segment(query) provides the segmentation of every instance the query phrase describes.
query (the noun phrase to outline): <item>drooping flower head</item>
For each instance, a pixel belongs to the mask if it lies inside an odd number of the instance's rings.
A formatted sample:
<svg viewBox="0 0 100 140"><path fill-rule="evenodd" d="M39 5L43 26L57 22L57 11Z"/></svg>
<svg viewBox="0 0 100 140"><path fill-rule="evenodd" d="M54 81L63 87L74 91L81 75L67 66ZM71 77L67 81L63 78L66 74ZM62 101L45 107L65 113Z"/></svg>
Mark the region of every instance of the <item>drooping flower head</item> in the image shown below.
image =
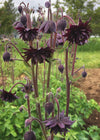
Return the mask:
<svg viewBox="0 0 100 140"><path fill-rule="evenodd" d="M31 29L27 28L25 28L23 24L19 22L15 27L15 29L19 32L20 36L20 38L21 38L25 41L33 41L36 37L38 34L38 29L36 28Z"/></svg>
<svg viewBox="0 0 100 140"><path fill-rule="evenodd" d="M46 21L44 22L43 22L39 29L39 31L41 31L45 33L51 33L56 32L56 27L54 22L52 21Z"/></svg>
<svg viewBox="0 0 100 140"><path fill-rule="evenodd" d="M70 25L70 28L66 29L66 32L64 36L68 38L66 40L70 41L68 42L72 44L75 43L79 45L83 45L83 44L87 43L88 39L90 36L91 30L89 25L89 21L91 20L89 20L84 23L83 23L81 19L79 19L79 24L77 25Z"/></svg>
<svg viewBox="0 0 100 140"><path fill-rule="evenodd" d="M51 118L47 120L44 121L44 123L47 129L50 129L51 134L53 131L56 135L58 132L62 134L63 133L67 133L71 127L71 126L74 122L75 121L71 121L69 117L65 117L64 115L64 111L63 111L58 115L60 115L59 118L59 120L57 116L53 118Z"/></svg>
<svg viewBox="0 0 100 140"><path fill-rule="evenodd" d="M28 60L32 59L32 63L35 64L37 63L35 62L43 63L44 59L45 60L48 62L49 62L49 60L52 56L54 51L55 50L49 47L37 49L35 49L31 47L29 48L31 49L28 49L24 48L25 52L24 53L25 55L24 56L26 59L26 61L30 61Z"/></svg>
<svg viewBox="0 0 100 140"><path fill-rule="evenodd" d="M45 2L45 7L48 8L51 6L50 2L48 1Z"/></svg>
<svg viewBox="0 0 100 140"><path fill-rule="evenodd" d="M12 102L17 99L20 98L15 95L17 93L13 93L13 94L10 92L8 92L3 89L4 90L1 90L0 98L4 101Z"/></svg>
<svg viewBox="0 0 100 140"><path fill-rule="evenodd" d="M67 20L62 19L58 21L57 24L57 30L60 31L64 31L64 29L65 29L67 24L66 21Z"/></svg>

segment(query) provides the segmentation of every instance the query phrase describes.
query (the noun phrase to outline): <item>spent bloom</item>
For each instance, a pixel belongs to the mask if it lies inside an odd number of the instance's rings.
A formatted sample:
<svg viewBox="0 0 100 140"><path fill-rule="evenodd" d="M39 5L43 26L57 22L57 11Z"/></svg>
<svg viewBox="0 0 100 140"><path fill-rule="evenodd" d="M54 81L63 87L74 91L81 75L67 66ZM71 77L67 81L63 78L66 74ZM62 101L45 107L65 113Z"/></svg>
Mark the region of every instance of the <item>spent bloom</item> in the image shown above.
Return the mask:
<svg viewBox="0 0 100 140"><path fill-rule="evenodd" d="M88 39L90 36L91 30L89 25L89 21L91 20L87 20L84 24L80 18L79 21L78 25L70 25L70 28L66 29L66 33L63 35L68 38L66 40L70 41L68 42L72 44L75 43L78 45L82 45L86 43L87 43Z"/></svg>
<svg viewBox="0 0 100 140"><path fill-rule="evenodd" d="M53 131L56 135L58 132L62 134L63 133L67 133L71 127L71 125L75 122L73 121L72 121L68 118L70 117L65 117L64 115L64 111L62 111L59 115L59 119L57 116L53 118L49 118L49 119L44 121L45 125L47 129L50 129L51 134Z"/></svg>
<svg viewBox="0 0 100 140"><path fill-rule="evenodd" d="M8 92L3 89L4 90L0 90L1 94L0 93L0 98L4 101L12 102L17 99L20 98L15 95L17 93L13 93L13 94L10 92Z"/></svg>
<svg viewBox="0 0 100 140"><path fill-rule="evenodd" d="M49 47L43 48L35 49L31 47L29 48L31 49L28 49L24 48L25 52L24 53L25 55L24 56L27 62L28 61L31 59L32 59L32 63L35 64L38 62L40 63L44 63L43 62L45 59L48 63L50 58L51 58L54 51L55 50Z"/></svg>

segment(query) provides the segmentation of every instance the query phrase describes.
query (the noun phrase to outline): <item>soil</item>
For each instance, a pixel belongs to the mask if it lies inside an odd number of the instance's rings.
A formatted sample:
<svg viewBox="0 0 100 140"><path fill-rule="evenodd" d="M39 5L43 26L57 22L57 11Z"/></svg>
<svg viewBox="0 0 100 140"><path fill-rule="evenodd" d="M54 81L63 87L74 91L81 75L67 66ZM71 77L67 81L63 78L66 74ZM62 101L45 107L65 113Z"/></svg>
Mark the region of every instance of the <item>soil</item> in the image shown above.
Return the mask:
<svg viewBox="0 0 100 140"><path fill-rule="evenodd" d="M80 88L80 90L84 91L84 93L85 93L88 100L90 99L94 99L100 106L100 68L95 68L97 69L86 69L87 75L85 78L80 78L76 83L75 81L74 86ZM98 125L96 126L100 127L100 112L98 112L95 110L94 110L90 117L88 118L90 119L85 120L88 125ZM80 74L81 76L82 71L81 71L76 74L77 78Z"/></svg>

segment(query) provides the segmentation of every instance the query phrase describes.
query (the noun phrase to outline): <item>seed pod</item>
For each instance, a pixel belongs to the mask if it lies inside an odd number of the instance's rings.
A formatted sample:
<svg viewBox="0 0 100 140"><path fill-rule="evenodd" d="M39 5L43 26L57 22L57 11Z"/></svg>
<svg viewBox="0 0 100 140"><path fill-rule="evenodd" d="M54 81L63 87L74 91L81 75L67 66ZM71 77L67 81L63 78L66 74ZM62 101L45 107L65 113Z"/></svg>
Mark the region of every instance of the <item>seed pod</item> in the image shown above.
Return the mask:
<svg viewBox="0 0 100 140"><path fill-rule="evenodd" d="M45 2L45 7L48 8L51 6L50 2L48 1Z"/></svg>
<svg viewBox="0 0 100 140"><path fill-rule="evenodd" d="M36 140L36 137L33 131L27 131L24 135L24 140Z"/></svg>
<svg viewBox="0 0 100 140"><path fill-rule="evenodd" d="M57 30L60 31L64 31L64 29L65 29L67 24L66 21L67 20L62 19L58 21L57 24Z"/></svg>
<svg viewBox="0 0 100 140"><path fill-rule="evenodd" d="M10 53L9 52L5 52L3 55L3 60L7 62L10 61Z"/></svg>
<svg viewBox="0 0 100 140"><path fill-rule="evenodd" d="M25 15L23 15L23 17L22 15L20 20L23 25L26 25L27 21L27 19Z"/></svg>
<svg viewBox="0 0 100 140"><path fill-rule="evenodd" d="M45 105L45 111L49 114L53 111L54 107L53 103L49 102L48 101Z"/></svg>
<svg viewBox="0 0 100 140"><path fill-rule="evenodd" d="M63 73L64 67L61 63L58 67L58 70L62 73Z"/></svg>
<svg viewBox="0 0 100 140"><path fill-rule="evenodd" d="M87 72L83 71L85 72L82 72L82 77L86 77L87 76Z"/></svg>
<svg viewBox="0 0 100 140"><path fill-rule="evenodd" d="M18 6L18 10L20 14L22 11L22 6Z"/></svg>

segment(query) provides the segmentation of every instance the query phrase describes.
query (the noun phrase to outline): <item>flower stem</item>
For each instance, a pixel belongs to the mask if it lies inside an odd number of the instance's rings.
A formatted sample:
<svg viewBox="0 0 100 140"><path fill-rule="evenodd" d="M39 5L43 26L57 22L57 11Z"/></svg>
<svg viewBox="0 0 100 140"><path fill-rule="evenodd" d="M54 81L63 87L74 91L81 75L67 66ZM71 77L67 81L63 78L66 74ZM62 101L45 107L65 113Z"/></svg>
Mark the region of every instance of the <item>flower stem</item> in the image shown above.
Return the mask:
<svg viewBox="0 0 100 140"><path fill-rule="evenodd" d="M30 104L30 100L28 95L27 101L28 109L28 113L29 117L31 117ZM31 131L31 123L30 126L29 130Z"/></svg>
<svg viewBox="0 0 100 140"><path fill-rule="evenodd" d="M66 92L67 97L66 110L66 115L68 118L69 105L70 91L70 84L68 74L68 47L66 50L65 64L65 68L66 80L66 89L67 87Z"/></svg>
<svg viewBox="0 0 100 140"><path fill-rule="evenodd" d="M14 87L19 84L23 84L21 85L25 86L23 83L19 82L18 82L14 84L11 88L9 92L11 92Z"/></svg>
<svg viewBox="0 0 100 140"><path fill-rule="evenodd" d="M45 140L48 140L46 134L45 130L41 121L42 120L40 120L37 118L32 117L32 121L35 120L40 124L43 134L45 138Z"/></svg>
<svg viewBox="0 0 100 140"><path fill-rule="evenodd" d="M59 121L59 114L60 110L59 103L57 99L58 98L55 98L56 104L57 102L58 114L57 115Z"/></svg>
<svg viewBox="0 0 100 140"><path fill-rule="evenodd" d="M77 44L75 44L75 48L73 61L72 66L72 70L71 74L73 77L75 63L76 55L77 48Z"/></svg>

